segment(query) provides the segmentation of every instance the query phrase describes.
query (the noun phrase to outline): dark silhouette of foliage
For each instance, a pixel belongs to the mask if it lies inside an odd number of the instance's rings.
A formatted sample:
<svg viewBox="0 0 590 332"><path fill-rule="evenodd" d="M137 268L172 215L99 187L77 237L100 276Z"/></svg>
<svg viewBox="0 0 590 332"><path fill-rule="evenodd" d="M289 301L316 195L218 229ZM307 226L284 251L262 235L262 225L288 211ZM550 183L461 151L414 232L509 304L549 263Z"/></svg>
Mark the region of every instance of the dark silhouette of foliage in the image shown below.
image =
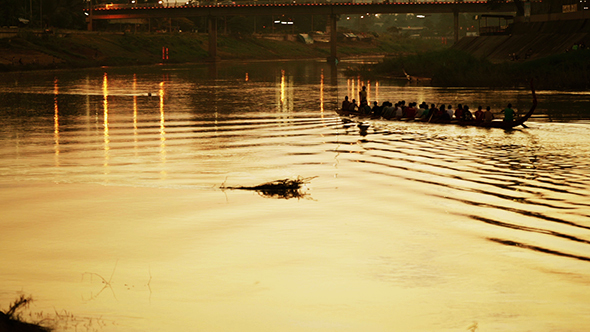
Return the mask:
<svg viewBox="0 0 590 332"><path fill-rule="evenodd" d="M85 27L85 17L83 13L84 5L83 1L79 0L43 0L43 22L48 27L52 27L72 29L80 29Z"/></svg>
<svg viewBox="0 0 590 332"><path fill-rule="evenodd" d="M513 2L516 8L517 16L523 16L524 14L524 1L520 0L513 0ZM487 3L491 6L489 7L494 8L496 6L501 3L506 3L506 0L487 0Z"/></svg>
<svg viewBox="0 0 590 332"><path fill-rule="evenodd" d="M19 23L18 18L28 18L22 0L0 0L0 26L17 26Z"/></svg>
<svg viewBox="0 0 590 332"><path fill-rule="evenodd" d="M27 332L49 332L50 329L39 325L25 322L21 315L21 311L27 308L33 300L31 296L26 296L22 293L9 307L6 311L0 311L0 331Z"/></svg>
<svg viewBox="0 0 590 332"><path fill-rule="evenodd" d="M83 11L85 4L84 0L34 0L30 1L16 0L0 0L0 26L19 26L38 27L48 28L53 27L69 29L81 29L85 27L85 17ZM29 21L26 25L18 19L24 19Z"/></svg>

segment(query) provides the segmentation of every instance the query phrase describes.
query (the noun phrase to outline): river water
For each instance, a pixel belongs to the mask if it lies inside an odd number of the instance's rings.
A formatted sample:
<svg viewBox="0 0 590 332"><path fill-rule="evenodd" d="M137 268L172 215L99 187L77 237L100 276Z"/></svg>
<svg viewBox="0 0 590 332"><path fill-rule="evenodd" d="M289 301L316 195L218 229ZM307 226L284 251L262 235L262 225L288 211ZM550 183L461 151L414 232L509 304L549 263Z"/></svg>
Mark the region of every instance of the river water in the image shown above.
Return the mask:
<svg viewBox="0 0 590 332"><path fill-rule="evenodd" d="M538 91L539 109L527 127L510 131L401 122L367 121L368 129L360 130L357 121L338 118L332 110L345 95L356 96L360 85L368 86L370 100L411 101L491 106L497 111L510 101L520 113L532 105L529 89L499 90L411 86L402 82L350 80L320 61L281 61L207 65L93 69L2 74L0 85L0 228L0 308L5 309L21 293L35 298L23 315L67 331L575 331L590 330L590 117L588 92ZM298 177L308 179L297 198L288 199L250 190L222 189Z"/></svg>

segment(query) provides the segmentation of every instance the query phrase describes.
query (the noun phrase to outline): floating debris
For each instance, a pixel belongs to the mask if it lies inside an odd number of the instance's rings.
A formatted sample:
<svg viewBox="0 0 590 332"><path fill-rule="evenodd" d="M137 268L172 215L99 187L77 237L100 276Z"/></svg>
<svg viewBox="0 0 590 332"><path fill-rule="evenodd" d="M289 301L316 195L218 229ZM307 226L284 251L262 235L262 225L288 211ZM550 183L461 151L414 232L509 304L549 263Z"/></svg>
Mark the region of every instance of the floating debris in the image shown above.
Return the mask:
<svg viewBox="0 0 590 332"><path fill-rule="evenodd" d="M311 181L314 177L302 178L304 177L298 177L295 179L285 179L272 181L256 186L226 186L222 184L221 189L228 189L251 190L258 192L261 196L269 198L280 198L284 199L297 198L304 198L309 194L301 191L302 186Z"/></svg>

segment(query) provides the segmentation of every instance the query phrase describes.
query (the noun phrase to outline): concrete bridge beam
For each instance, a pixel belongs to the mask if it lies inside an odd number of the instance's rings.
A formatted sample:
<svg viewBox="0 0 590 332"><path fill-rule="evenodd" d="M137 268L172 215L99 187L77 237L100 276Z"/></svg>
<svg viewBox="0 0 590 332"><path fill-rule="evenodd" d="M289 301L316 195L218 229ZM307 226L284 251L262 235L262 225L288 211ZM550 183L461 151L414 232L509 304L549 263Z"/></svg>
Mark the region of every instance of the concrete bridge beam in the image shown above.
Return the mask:
<svg viewBox="0 0 590 332"><path fill-rule="evenodd" d="M328 16L328 25L330 36L330 55L327 59L329 63L337 63L338 59L337 52L337 24L339 17L338 15L333 14Z"/></svg>
<svg viewBox="0 0 590 332"><path fill-rule="evenodd" d="M217 16L208 16L208 37L209 41L208 45L209 57L209 61L215 62L220 60L220 58L217 54Z"/></svg>
<svg viewBox="0 0 590 332"><path fill-rule="evenodd" d="M459 40L459 14L458 10L456 10L453 12L454 20L454 43L457 43Z"/></svg>
<svg viewBox="0 0 590 332"><path fill-rule="evenodd" d="M91 7L88 14L88 17L86 18L87 26L88 31L93 31L93 11Z"/></svg>

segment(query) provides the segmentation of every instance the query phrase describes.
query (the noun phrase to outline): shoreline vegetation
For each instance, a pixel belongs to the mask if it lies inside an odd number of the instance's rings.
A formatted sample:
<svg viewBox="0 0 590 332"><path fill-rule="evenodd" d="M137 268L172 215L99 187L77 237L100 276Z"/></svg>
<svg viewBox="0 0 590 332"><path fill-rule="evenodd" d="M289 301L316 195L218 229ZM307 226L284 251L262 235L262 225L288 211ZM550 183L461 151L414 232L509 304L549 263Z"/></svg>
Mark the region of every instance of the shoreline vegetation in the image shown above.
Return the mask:
<svg viewBox="0 0 590 332"><path fill-rule="evenodd" d="M405 55L388 57L376 64L367 64L348 69L345 73L349 76L358 76L365 79L390 78L405 78L405 72L414 77L426 78L429 84L442 87L526 87L533 78L536 88L564 90L573 89L577 90L590 88L590 50L578 50L526 61L509 61L498 63L493 63L485 59L475 57L463 51L450 48L445 50L429 51L412 55Z"/></svg>
<svg viewBox="0 0 590 332"><path fill-rule="evenodd" d="M21 312L26 309L33 300L31 296L26 296L21 294L9 307L6 311L0 311L0 332L48 332L53 330L43 326L38 322L30 323L26 322Z"/></svg>
<svg viewBox="0 0 590 332"><path fill-rule="evenodd" d="M69 69L111 66L126 66L162 64L203 63L208 62L208 34L192 33L124 33L90 32L74 30L61 30L39 31L24 29L17 29L10 38L0 38L0 72L52 69ZM316 42L309 45L297 40L296 35L218 35L217 54L223 60L258 60L327 58L330 54L330 44L325 42ZM338 54L343 58L351 57L399 54L412 54L446 47L438 40L426 40L412 39L403 36L386 34L365 40L338 42ZM168 59L162 60L163 49L167 49Z"/></svg>
<svg viewBox="0 0 590 332"><path fill-rule="evenodd" d="M65 310L58 311L55 307L53 312L34 312L30 310L29 305L34 301L31 295L25 295L21 293L9 306L7 310L0 310L0 332L45 332L78 330L78 327L83 328L87 331L99 331L110 323L115 324L114 322L109 322L99 317L91 317L77 316L72 313Z"/></svg>

